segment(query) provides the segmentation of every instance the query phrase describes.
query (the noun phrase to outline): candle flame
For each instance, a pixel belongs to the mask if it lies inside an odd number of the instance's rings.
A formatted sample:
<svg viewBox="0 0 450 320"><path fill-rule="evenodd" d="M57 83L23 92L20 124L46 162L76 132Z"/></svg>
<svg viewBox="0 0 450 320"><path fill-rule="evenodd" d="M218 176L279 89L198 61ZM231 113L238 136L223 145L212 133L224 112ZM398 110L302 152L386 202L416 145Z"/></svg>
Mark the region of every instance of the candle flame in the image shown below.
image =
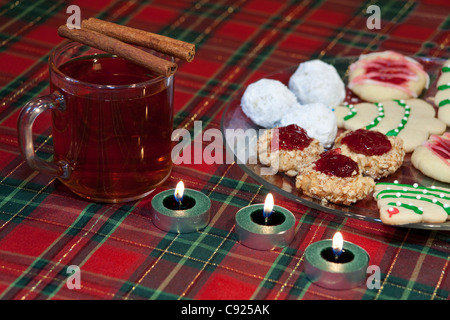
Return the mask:
<svg viewBox="0 0 450 320"><path fill-rule="evenodd" d="M338 257L341 255L343 248L343 238L341 233L340 232L336 232L332 240L332 250L336 257Z"/></svg>
<svg viewBox="0 0 450 320"><path fill-rule="evenodd" d="M268 218L272 213L274 205L274 199L271 193L268 193L265 200L264 207L263 212L264 210L264 217Z"/></svg>
<svg viewBox="0 0 450 320"><path fill-rule="evenodd" d="M174 196L177 202L180 202L182 200L184 192L184 184L181 180L177 185L174 194Z"/></svg>

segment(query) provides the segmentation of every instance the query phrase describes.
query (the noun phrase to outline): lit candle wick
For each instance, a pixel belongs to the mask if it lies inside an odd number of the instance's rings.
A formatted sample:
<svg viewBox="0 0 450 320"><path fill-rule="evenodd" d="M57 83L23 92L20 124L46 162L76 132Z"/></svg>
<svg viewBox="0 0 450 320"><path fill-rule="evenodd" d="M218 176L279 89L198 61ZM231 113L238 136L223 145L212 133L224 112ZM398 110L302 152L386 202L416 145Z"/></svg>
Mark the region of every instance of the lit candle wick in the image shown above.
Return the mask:
<svg viewBox="0 0 450 320"><path fill-rule="evenodd" d="M179 208L181 211L182 202L181 202L183 198L184 190L184 184L181 180L177 185L174 194L175 199L178 203Z"/></svg>
<svg viewBox="0 0 450 320"><path fill-rule="evenodd" d="M269 218L273 211L274 204L274 200L272 194L270 193L268 193L266 197L264 205L263 214L265 219L264 220L265 225L268 225L269 221Z"/></svg>
<svg viewBox="0 0 450 320"><path fill-rule="evenodd" d="M343 238L341 233L339 232L337 232L334 236L332 240L332 250L334 255L334 259L335 261L338 260L342 252L343 248Z"/></svg>

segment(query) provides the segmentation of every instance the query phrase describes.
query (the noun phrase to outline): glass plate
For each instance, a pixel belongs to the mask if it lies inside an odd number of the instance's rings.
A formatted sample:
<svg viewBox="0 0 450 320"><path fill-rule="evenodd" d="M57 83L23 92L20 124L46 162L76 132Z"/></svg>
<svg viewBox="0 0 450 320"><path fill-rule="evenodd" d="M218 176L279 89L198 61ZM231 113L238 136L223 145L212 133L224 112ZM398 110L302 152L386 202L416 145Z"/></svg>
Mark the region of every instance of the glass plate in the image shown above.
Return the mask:
<svg viewBox="0 0 450 320"><path fill-rule="evenodd" d="M352 205L324 204L319 200L305 195L295 189L295 179L280 173L273 175L265 175L260 171L265 167L258 164L256 160L256 152L251 148L256 142L260 127L252 122L241 110L240 101L245 88L243 88L234 95L224 111L221 121L221 129L224 136L227 152L233 152L235 161L247 174L266 187L290 199L312 208L332 214L381 223L377 204L371 194L364 199ZM394 174L379 181L382 182L392 182L397 179L400 183L411 184L417 183L427 187L434 185L444 187L449 187L449 185L427 177L413 167L410 161L411 154L406 154L402 167ZM437 91L435 83L445 60L434 58L413 57L423 65L430 77L429 89L421 95L421 98L432 104L432 99ZM324 59L324 61L335 66L342 79L346 82L348 66L358 58L350 57L348 58L340 58ZM397 226L420 229L450 230L450 221L440 224L419 223ZM290 76L294 73L298 66L296 65L279 72L264 77L281 81L287 85ZM233 139L227 137L227 129L242 129L247 136L247 141L242 147ZM346 101L353 104L360 101L348 91Z"/></svg>

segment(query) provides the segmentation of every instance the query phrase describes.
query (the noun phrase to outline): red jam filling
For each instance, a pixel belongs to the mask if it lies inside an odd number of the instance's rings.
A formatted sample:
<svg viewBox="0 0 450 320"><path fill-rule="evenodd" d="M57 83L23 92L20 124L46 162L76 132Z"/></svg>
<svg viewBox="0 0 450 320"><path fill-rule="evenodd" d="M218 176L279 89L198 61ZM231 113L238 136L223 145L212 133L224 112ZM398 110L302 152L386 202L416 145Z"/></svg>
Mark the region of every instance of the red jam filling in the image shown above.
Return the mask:
<svg viewBox="0 0 450 320"><path fill-rule="evenodd" d="M321 154L320 158L315 162L315 170L321 172L330 176L334 176L342 178L350 177L354 175L354 174L358 174L359 170L357 163L350 158L344 155L340 154L339 149L337 150L330 150L325 152Z"/></svg>
<svg viewBox="0 0 450 320"><path fill-rule="evenodd" d="M392 146L389 140L385 135L380 132L362 129L358 129L358 130L350 132L341 140L342 144L347 145L350 150L356 153L361 154L368 156L378 155L382 155L391 150Z"/></svg>
<svg viewBox="0 0 450 320"><path fill-rule="evenodd" d="M307 131L297 125L292 124L287 126L278 128L276 130L272 130L273 134L272 137L272 141L276 141L278 138L278 146L279 150L302 150L307 147L311 143L312 139L307 135Z"/></svg>

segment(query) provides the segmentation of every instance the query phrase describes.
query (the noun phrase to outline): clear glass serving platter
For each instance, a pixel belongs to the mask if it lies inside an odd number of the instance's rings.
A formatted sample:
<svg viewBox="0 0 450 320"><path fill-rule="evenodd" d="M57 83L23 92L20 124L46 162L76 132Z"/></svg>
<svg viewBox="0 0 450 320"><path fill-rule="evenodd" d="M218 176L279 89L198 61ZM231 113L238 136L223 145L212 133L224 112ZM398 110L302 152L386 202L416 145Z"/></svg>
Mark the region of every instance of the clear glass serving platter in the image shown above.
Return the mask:
<svg viewBox="0 0 450 320"><path fill-rule="evenodd" d="M268 168L258 163L254 146L258 138L258 134L264 129L253 123L242 111L240 103L245 87L234 94L223 113L221 121L221 129L224 136L227 152L232 152L237 163L247 174L266 187L275 192L308 207L332 214L381 223L377 204L371 194L362 200L350 205L342 205L330 203L325 204L319 199L312 198L295 189L295 179L282 173L267 174ZM426 176L412 166L410 159L411 154L407 154L401 168L394 174L386 178L379 180L379 182L392 182L396 180L400 183L411 184L417 183L423 186L429 187L433 185L443 187L450 187L450 185L437 181ZM430 86L420 97L433 105L433 98L436 92L436 81L445 60L435 58L413 57L422 64L430 76ZM347 79L348 66L357 59L356 57L324 59L324 61L335 66L345 83ZM450 230L450 221L440 224L419 223L397 226L418 229ZM264 78L279 80L287 85L290 76L294 73L298 65L291 67L269 75ZM348 91L346 101L353 104L360 101ZM235 138L237 134L245 134L246 138L245 143L237 143ZM235 133L230 135L230 131Z"/></svg>

